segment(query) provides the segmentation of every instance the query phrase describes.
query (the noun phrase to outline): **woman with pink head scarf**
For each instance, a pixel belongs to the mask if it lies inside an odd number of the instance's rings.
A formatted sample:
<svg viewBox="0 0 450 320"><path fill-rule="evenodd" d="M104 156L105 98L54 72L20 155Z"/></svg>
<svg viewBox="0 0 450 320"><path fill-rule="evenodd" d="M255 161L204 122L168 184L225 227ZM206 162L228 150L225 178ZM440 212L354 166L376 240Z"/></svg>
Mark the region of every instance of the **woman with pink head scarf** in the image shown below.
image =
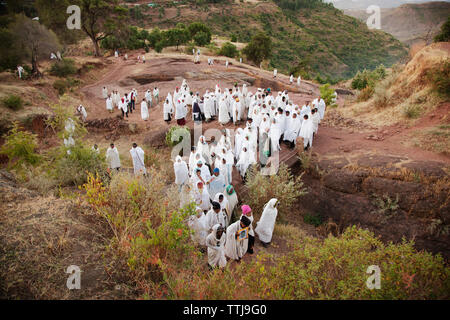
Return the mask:
<svg viewBox="0 0 450 320"><path fill-rule="evenodd" d="M250 227L249 231L248 246L247 253L252 254L254 253L253 249L255 237L255 235L252 224L253 220L252 210L250 206L248 205L242 205L241 207L242 213L241 217L244 216L246 216L250 221L251 222L249 226Z"/></svg>

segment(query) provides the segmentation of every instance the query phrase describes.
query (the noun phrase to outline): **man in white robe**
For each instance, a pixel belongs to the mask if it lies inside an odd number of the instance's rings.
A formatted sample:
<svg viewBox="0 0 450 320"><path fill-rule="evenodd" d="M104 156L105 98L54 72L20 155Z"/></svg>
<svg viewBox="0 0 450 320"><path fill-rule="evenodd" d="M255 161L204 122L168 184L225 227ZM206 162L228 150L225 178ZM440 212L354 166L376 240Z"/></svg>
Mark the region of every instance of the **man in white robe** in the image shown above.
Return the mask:
<svg viewBox="0 0 450 320"><path fill-rule="evenodd" d="M277 215L277 208L278 203L277 199L273 198L266 204L263 210L261 217L256 226L255 231L258 236L264 247L267 247L271 242Z"/></svg>
<svg viewBox="0 0 450 320"><path fill-rule="evenodd" d="M310 147L312 147L314 130L313 123L311 119L305 114L304 116L304 120L302 124L299 136L303 138L304 144L304 150L306 150Z"/></svg>
<svg viewBox="0 0 450 320"><path fill-rule="evenodd" d="M225 254L228 258L239 261L244 256L247 251L248 247L248 237L241 237L242 233L238 232L243 229L248 228L251 222L246 216L242 216L241 219L235 222L228 227L226 233Z"/></svg>
<svg viewBox="0 0 450 320"><path fill-rule="evenodd" d="M143 98L141 104L141 116L142 120L147 121L149 119L149 115L148 106L146 101L145 98Z"/></svg>
<svg viewBox="0 0 450 320"><path fill-rule="evenodd" d="M120 170L121 165L120 158L118 150L114 145L115 144L111 143L109 148L107 149L106 154L106 159L108 163L108 167L112 170L114 169L118 171Z"/></svg>
<svg viewBox="0 0 450 320"><path fill-rule="evenodd" d="M146 170L144 159L145 159L145 153L143 149L139 147L138 147L136 143L133 143L133 146L131 150L130 148L130 154L132 158L134 170L134 174L136 175L141 174L146 175L147 171Z"/></svg>

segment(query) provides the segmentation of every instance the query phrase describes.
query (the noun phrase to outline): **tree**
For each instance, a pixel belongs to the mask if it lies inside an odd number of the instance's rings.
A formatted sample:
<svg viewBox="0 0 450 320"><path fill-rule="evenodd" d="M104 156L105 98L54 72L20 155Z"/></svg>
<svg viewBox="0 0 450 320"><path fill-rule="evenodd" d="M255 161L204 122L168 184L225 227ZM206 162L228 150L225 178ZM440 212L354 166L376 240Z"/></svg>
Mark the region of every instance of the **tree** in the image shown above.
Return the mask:
<svg viewBox="0 0 450 320"><path fill-rule="evenodd" d="M55 32L58 37L63 44L71 44L76 42L83 37L83 32L80 30L73 29L75 30L68 29L66 25L68 16L66 12L68 6L72 4L70 0L36 0L35 5L38 12L39 20L44 25L51 30Z"/></svg>
<svg viewBox="0 0 450 320"><path fill-rule="evenodd" d="M196 35L201 32L205 34L201 36L204 38L204 44L206 44L210 43L212 35L210 28L203 23L199 22L192 22L187 28L189 32L192 39L195 39Z"/></svg>
<svg viewBox="0 0 450 320"><path fill-rule="evenodd" d="M446 42L450 41L450 15L446 22L442 25L441 30L439 34L435 36L434 41L437 42Z"/></svg>
<svg viewBox="0 0 450 320"><path fill-rule="evenodd" d="M248 44L243 50L243 52L247 57L251 61L258 65L265 59L269 58L271 54L272 50L272 42L270 37L261 32L260 32L254 36Z"/></svg>
<svg viewBox="0 0 450 320"><path fill-rule="evenodd" d="M232 58L233 58L238 55L238 51L236 47L236 46L229 42L227 42L223 44L220 51L219 52L220 55L226 56Z"/></svg>
<svg viewBox="0 0 450 320"><path fill-rule="evenodd" d="M165 33L167 38L166 39L169 45L175 45L177 51L179 45L187 43L189 40L189 32L185 29L179 28L175 28L169 30Z"/></svg>
<svg viewBox="0 0 450 320"><path fill-rule="evenodd" d="M57 50L60 46L56 35L51 31L37 21L33 21L22 14L16 16L16 18L11 28L15 38L16 44L19 47L22 58L31 58L31 64L32 66L31 75L35 77L40 77L42 75L38 68L38 60L44 56L49 57L50 53Z"/></svg>
<svg viewBox="0 0 450 320"><path fill-rule="evenodd" d="M113 35L115 32L125 28L125 22L128 16L128 11L126 8L119 6L117 0L79 0L74 2L81 7L81 28L90 38L94 46L95 56L100 56L100 51L99 42L109 36Z"/></svg>

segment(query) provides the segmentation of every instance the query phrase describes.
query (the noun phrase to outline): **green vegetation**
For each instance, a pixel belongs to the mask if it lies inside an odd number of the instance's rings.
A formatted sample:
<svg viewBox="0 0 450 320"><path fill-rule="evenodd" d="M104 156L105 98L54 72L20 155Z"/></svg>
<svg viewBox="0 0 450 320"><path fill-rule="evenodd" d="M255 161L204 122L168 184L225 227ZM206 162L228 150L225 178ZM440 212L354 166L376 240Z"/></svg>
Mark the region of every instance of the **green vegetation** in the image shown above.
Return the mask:
<svg viewBox="0 0 450 320"><path fill-rule="evenodd" d="M450 16L449 16L446 22L442 25L440 33L435 36L434 41L437 42L446 42L450 41Z"/></svg>
<svg viewBox="0 0 450 320"><path fill-rule="evenodd" d="M26 131L20 130L19 125L15 122L13 126L9 131L4 137L5 138L5 142L0 149L0 154L6 155L9 160L9 167L18 167L23 164L27 164L36 165L41 157L36 153L37 145L37 139L35 135L30 133Z"/></svg>
<svg viewBox="0 0 450 320"><path fill-rule="evenodd" d="M303 217L303 221L308 224L310 224L316 227L320 226L323 222L323 219L321 215L315 215L307 213Z"/></svg>
<svg viewBox="0 0 450 320"><path fill-rule="evenodd" d="M19 96L14 95L10 95L4 98L3 98L2 102L4 106L12 110L16 111L22 108L23 104L23 101L21 97Z"/></svg>
<svg viewBox="0 0 450 320"><path fill-rule="evenodd" d="M176 145L182 141L184 136L185 137L190 137L190 130L188 127L184 127L172 126L168 131L166 134L166 140L165 138L166 144L170 147L172 147Z"/></svg>
<svg viewBox="0 0 450 320"><path fill-rule="evenodd" d="M258 66L263 60L269 58L271 54L272 50L272 39L263 33L261 32L253 36L251 40L248 45L241 51L246 55L248 59L254 62Z"/></svg>
<svg viewBox="0 0 450 320"><path fill-rule="evenodd" d="M326 105L332 107L336 107L337 105L337 104L333 102L335 89L334 91L334 89L330 87L330 84L325 84L319 87L319 89L321 98L325 100Z"/></svg>
<svg viewBox="0 0 450 320"><path fill-rule="evenodd" d="M380 64L377 68L372 71L370 71L365 69L361 72L362 71L358 71L351 83L352 88L355 89L362 90L368 87L374 88L375 84L386 77L386 70L384 66Z"/></svg>
<svg viewBox="0 0 450 320"><path fill-rule="evenodd" d="M66 77L70 75L76 74L77 70L74 60L65 58L60 61L55 62L51 67L50 70L50 74L55 76L62 77Z"/></svg>
<svg viewBox="0 0 450 320"><path fill-rule="evenodd" d="M441 96L445 98L450 97L450 59L446 59L448 60L443 61L434 68L428 71L427 74L428 79L431 81L434 90Z"/></svg>
<svg viewBox="0 0 450 320"><path fill-rule="evenodd" d="M239 53L236 47L236 46L229 42L227 42L223 44L219 52L219 56L220 55L226 56L232 58L237 57Z"/></svg>
<svg viewBox="0 0 450 320"><path fill-rule="evenodd" d="M278 199L279 205L278 210L281 217L287 214L292 206L293 206L300 196L306 194L306 189L303 188L302 175L295 177L292 174L289 168L283 163L281 163L277 175L262 175L254 165L247 173L247 180L246 184L248 188L248 193L244 201L252 208L253 212L262 213L264 205L271 199L274 198Z"/></svg>

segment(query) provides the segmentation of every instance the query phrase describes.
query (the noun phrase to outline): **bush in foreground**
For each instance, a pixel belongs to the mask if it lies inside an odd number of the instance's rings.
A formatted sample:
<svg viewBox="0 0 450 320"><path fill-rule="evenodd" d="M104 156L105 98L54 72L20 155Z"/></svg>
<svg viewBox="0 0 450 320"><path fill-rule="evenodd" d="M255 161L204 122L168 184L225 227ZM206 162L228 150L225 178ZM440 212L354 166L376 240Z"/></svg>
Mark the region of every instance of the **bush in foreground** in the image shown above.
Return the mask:
<svg viewBox="0 0 450 320"><path fill-rule="evenodd" d="M10 130L4 137L5 141L4 145L0 149L0 154L3 154L7 156L9 160L9 165L12 167L17 167L23 164L28 164L35 165L40 161L40 156L36 153L37 145L37 139L35 135L26 131L21 131L18 124L15 122L13 126Z"/></svg>
<svg viewBox="0 0 450 320"><path fill-rule="evenodd" d="M254 214L262 214L264 205L272 198L277 198L279 202L279 214L286 214L298 198L306 193L306 191L303 187L303 183L300 176L294 177L291 173L289 168L284 164L280 164L279 170L276 175L263 175L254 167L248 171L247 181L248 193L247 197L245 198L246 204L250 205Z"/></svg>

